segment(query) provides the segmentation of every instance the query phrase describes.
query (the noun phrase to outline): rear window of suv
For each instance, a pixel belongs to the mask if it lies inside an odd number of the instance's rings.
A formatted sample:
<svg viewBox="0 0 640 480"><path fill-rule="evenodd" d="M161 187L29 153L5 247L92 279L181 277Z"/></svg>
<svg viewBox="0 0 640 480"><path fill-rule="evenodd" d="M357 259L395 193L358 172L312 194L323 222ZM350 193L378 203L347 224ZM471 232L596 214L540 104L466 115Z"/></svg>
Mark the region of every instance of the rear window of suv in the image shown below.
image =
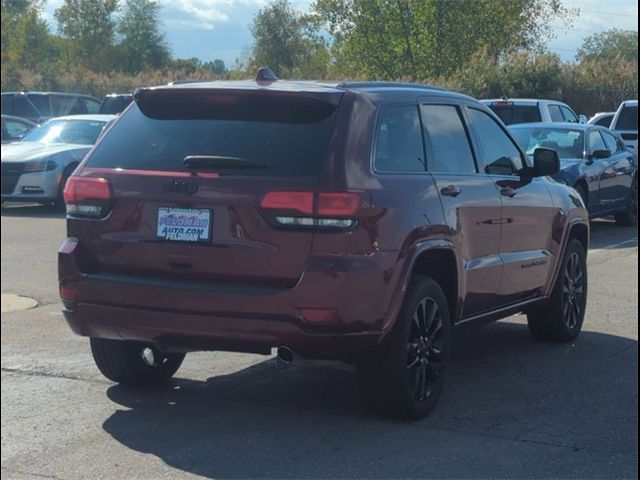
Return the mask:
<svg viewBox="0 0 640 480"><path fill-rule="evenodd" d="M616 130L638 130L638 106L629 106L623 108L618 118L616 125Z"/></svg>
<svg viewBox="0 0 640 480"><path fill-rule="evenodd" d="M260 165L262 168L236 169L229 167L213 169L222 173L274 176L317 176L323 168L334 126L335 112L314 122L281 121L283 112L265 113L264 109L256 108L260 115L260 119L252 119L250 114L232 119L191 119L185 118L159 119L147 117L135 103L127 110L103 139L88 161L87 166L92 167L175 171L188 170L183 163L186 156L214 156L238 158Z"/></svg>
<svg viewBox="0 0 640 480"><path fill-rule="evenodd" d="M505 125L509 125L523 123L531 123L540 122L542 119L538 106L520 105L507 104L503 105L499 104L492 104L490 107L498 117L502 120Z"/></svg>

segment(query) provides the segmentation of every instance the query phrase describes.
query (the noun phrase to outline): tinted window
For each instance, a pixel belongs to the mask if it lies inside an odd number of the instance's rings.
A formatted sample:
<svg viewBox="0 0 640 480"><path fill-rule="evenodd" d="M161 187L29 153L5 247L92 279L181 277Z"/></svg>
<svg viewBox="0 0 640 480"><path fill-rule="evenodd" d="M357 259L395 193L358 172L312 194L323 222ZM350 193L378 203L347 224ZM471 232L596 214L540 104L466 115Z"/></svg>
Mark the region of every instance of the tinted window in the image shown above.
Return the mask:
<svg viewBox="0 0 640 480"><path fill-rule="evenodd" d="M60 116L69 114L69 113L76 102L77 98L73 96L65 95L50 95L51 107L52 116Z"/></svg>
<svg viewBox="0 0 640 480"><path fill-rule="evenodd" d="M56 120L54 119L33 130L24 137L23 141L28 142L58 143L93 145L107 123L103 121L81 120Z"/></svg>
<svg viewBox="0 0 640 480"><path fill-rule="evenodd" d="M561 109L564 119L566 122L575 123L579 123L579 120L577 116L568 108L562 105Z"/></svg>
<svg viewBox="0 0 640 480"><path fill-rule="evenodd" d="M49 99L47 95L37 94L27 94L27 97L32 104L36 107L39 112L39 116L51 116L50 110Z"/></svg>
<svg viewBox="0 0 640 480"><path fill-rule="evenodd" d="M10 94L3 94L1 97L1 110L2 114L12 114L13 112L13 102L14 96Z"/></svg>
<svg viewBox="0 0 640 480"><path fill-rule="evenodd" d="M524 168L520 151L502 128L491 116L486 113L470 107L469 112L471 126L478 144L480 154L485 166L485 172L490 174L509 175Z"/></svg>
<svg viewBox="0 0 640 480"><path fill-rule="evenodd" d="M597 150L608 150L608 149L601 135L598 131L591 131L589 134L589 151L592 153Z"/></svg>
<svg viewBox="0 0 640 480"><path fill-rule="evenodd" d="M560 107L557 105L549 105L549 107L548 107L552 123L553 122L564 122L564 118L561 111Z"/></svg>
<svg viewBox="0 0 640 480"><path fill-rule="evenodd" d="M561 158L583 158L584 154L584 133L579 130L573 130L550 128L523 128L518 127L511 130L512 133L521 147L525 150L528 155L533 155L536 148L549 148L557 151Z"/></svg>
<svg viewBox="0 0 640 480"><path fill-rule="evenodd" d="M132 101L134 97L128 96L118 96L114 97L105 97L102 103L99 108L100 114L118 114L122 112Z"/></svg>
<svg viewBox="0 0 640 480"><path fill-rule="evenodd" d="M629 106L623 108L618 118L616 125L616 129L621 130L638 130L638 106Z"/></svg>
<svg viewBox="0 0 640 480"><path fill-rule="evenodd" d="M509 104L506 105L494 104L490 106L490 107L503 122L507 125L522 123L531 123L540 122L542 119L538 106L517 105Z"/></svg>
<svg viewBox="0 0 640 480"><path fill-rule="evenodd" d="M14 102L14 115L29 118L36 118L40 117L40 115L26 97L26 96L21 95L15 97Z"/></svg>
<svg viewBox="0 0 640 480"><path fill-rule="evenodd" d="M194 155L235 157L253 162L265 168L247 169L241 173L255 175L307 176L319 174L328 152L328 147L334 124L334 113L312 123L287 123L271 121L231 120L185 120L179 119L161 120L148 118L134 104L107 133L88 162L89 166L114 168L176 170L186 170L183 161L186 156Z"/></svg>
<svg viewBox="0 0 640 480"><path fill-rule="evenodd" d="M614 135L608 132L601 132L604 138L606 146L609 151L613 153L619 153L624 150L620 146L620 144L617 139Z"/></svg>
<svg viewBox="0 0 640 480"><path fill-rule="evenodd" d="M425 172L424 154L420 121L417 106L388 107L381 112L380 120L378 125L375 150L374 166L377 171L386 172Z"/></svg>
<svg viewBox="0 0 640 480"><path fill-rule="evenodd" d="M466 131L458 108L454 106L436 105L422 105L421 110L423 122L426 132L426 140L430 148L431 153L428 164L428 169L433 172L466 173L477 173L473 156Z"/></svg>

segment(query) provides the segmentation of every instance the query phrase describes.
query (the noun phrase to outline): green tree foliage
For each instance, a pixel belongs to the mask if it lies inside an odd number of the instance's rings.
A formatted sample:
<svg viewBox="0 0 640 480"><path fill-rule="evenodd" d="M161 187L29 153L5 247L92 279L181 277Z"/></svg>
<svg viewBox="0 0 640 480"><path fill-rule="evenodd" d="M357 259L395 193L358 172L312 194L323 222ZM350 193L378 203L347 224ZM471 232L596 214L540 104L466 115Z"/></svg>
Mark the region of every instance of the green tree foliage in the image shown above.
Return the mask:
<svg viewBox="0 0 640 480"><path fill-rule="evenodd" d="M578 52L577 58L580 62L595 60L611 61L613 60L638 61L638 32L612 29L607 31L589 36L585 40Z"/></svg>
<svg viewBox="0 0 640 480"><path fill-rule="evenodd" d="M552 19L568 21L572 13L563 7L559 0L445 0L315 0L314 9L334 38L333 51L336 61L336 70L339 74L381 79L398 78L418 80L450 74L469 62L479 50L483 50L486 59L495 63L503 55L521 49L541 49L552 34L549 24Z"/></svg>
<svg viewBox="0 0 640 480"><path fill-rule="evenodd" d="M275 0L256 15L250 28L255 41L249 67L270 66L279 77L286 78L306 77L313 78L324 78L326 74L329 60L329 55L326 42L319 34L319 29L314 17L303 15L293 9L287 0Z"/></svg>
<svg viewBox="0 0 640 480"><path fill-rule="evenodd" d="M227 69L224 61L220 59L215 59L215 60L202 63L202 68L210 71L217 75L222 75L226 73Z"/></svg>
<svg viewBox="0 0 640 480"><path fill-rule="evenodd" d="M160 69L166 67L170 59L170 51L164 36L159 29L159 16L160 6L154 0L127 0L124 6L123 13L117 24L116 31L120 38L120 42L117 46L119 62L123 71L134 74L147 69Z"/></svg>
<svg viewBox="0 0 640 480"><path fill-rule="evenodd" d="M56 10L54 15L58 23L59 30L63 37L69 40L74 55L82 65L97 71L104 71L108 69L113 61L114 43L116 24L115 15L119 8L118 0L65 0L63 5Z"/></svg>

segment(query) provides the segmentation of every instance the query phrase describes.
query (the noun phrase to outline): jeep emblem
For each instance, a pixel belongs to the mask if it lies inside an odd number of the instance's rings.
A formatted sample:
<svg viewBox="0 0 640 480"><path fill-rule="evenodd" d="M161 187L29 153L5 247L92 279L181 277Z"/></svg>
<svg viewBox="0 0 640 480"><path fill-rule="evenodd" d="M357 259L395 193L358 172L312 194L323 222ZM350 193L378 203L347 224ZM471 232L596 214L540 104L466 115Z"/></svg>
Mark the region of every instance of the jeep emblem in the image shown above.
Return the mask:
<svg viewBox="0 0 640 480"><path fill-rule="evenodd" d="M180 193L191 195L198 191L199 185L194 182L190 182L173 180L165 185L163 190L167 192Z"/></svg>

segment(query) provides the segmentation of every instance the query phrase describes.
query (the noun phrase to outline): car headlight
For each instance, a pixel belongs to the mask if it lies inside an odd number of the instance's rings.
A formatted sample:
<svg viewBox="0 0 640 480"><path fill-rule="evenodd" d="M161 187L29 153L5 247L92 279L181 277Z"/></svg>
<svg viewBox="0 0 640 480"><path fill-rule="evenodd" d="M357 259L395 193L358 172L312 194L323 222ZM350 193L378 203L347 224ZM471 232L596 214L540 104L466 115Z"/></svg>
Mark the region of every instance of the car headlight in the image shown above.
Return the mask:
<svg viewBox="0 0 640 480"><path fill-rule="evenodd" d="M37 160L29 161L24 165L23 173L32 173L37 172L48 171L56 169L57 165L55 161L48 159L39 159Z"/></svg>

